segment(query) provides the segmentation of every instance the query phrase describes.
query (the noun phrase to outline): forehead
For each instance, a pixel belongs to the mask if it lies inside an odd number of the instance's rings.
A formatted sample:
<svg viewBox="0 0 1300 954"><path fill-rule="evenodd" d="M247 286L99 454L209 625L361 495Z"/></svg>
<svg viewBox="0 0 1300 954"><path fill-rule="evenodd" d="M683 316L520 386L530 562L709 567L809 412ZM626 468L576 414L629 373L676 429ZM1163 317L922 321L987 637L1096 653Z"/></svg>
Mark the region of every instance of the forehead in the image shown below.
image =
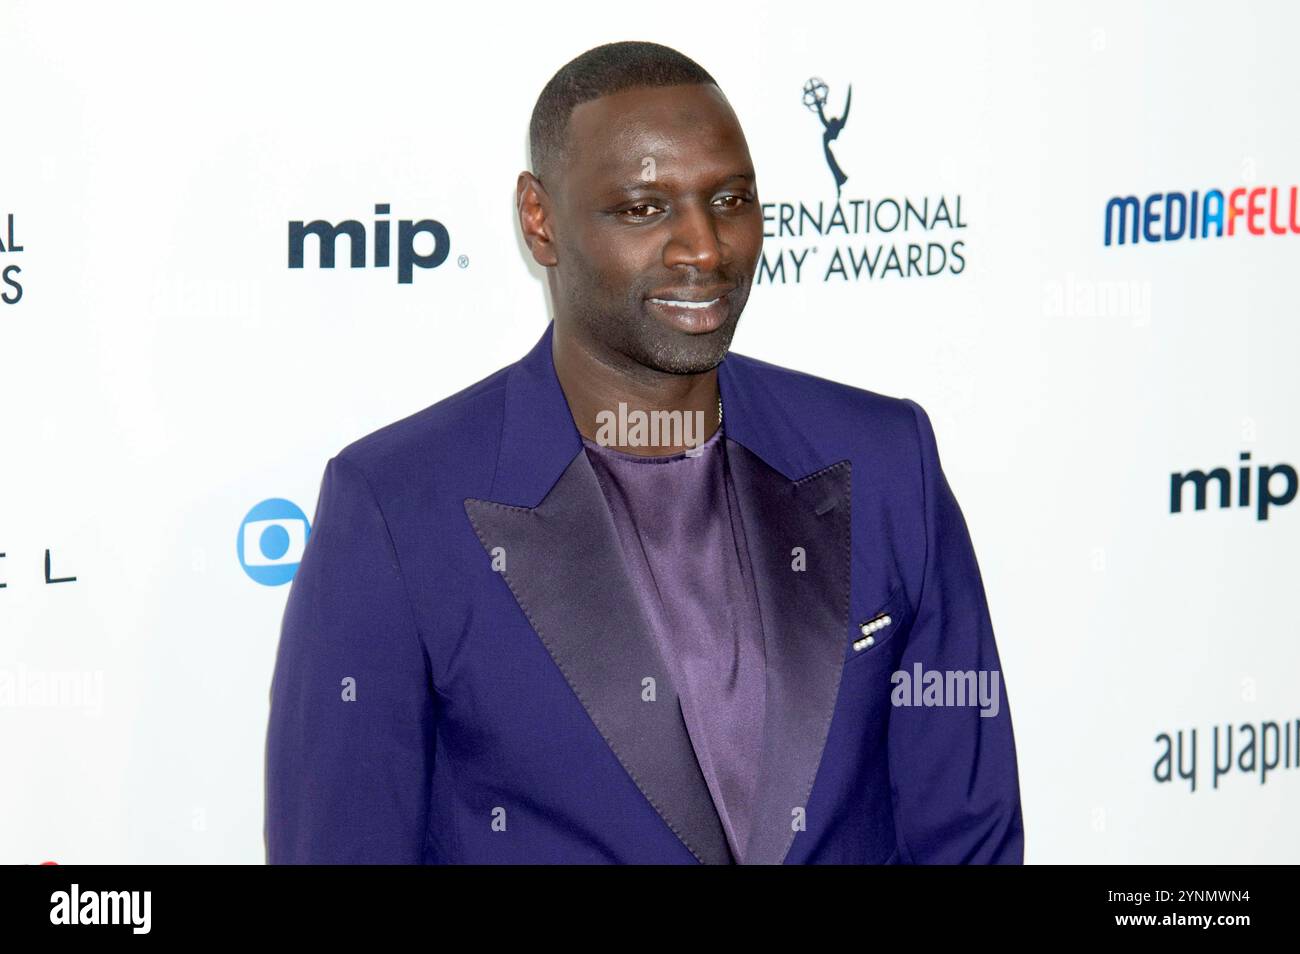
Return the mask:
<svg viewBox="0 0 1300 954"><path fill-rule="evenodd" d="M569 128L569 177L586 181L626 177L629 164L639 168L643 157L653 157L658 164L681 158L703 173L707 167L749 157L740 123L720 90L712 84L690 84L658 88L637 87L580 104L571 113Z"/></svg>

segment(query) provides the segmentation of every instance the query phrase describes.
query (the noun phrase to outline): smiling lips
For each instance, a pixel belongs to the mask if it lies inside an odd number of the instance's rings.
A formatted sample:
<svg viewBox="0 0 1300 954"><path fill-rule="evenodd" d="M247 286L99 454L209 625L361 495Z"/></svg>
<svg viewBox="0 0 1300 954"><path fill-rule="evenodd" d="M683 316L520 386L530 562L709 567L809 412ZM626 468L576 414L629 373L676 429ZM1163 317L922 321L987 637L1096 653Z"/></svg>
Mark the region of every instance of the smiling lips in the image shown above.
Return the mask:
<svg viewBox="0 0 1300 954"><path fill-rule="evenodd" d="M667 296L646 298L656 313L677 329L690 334L700 334L714 331L723 324L729 314L726 296L731 292L727 288L711 298L689 298L685 296Z"/></svg>
<svg viewBox="0 0 1300 954"><path fill-rule="evenodd" d="M682 300L672 299L652 298L649 300L662 304L670 305L675 307L698 308L707 308L720 299L716 298L705 301Z"/></svg>

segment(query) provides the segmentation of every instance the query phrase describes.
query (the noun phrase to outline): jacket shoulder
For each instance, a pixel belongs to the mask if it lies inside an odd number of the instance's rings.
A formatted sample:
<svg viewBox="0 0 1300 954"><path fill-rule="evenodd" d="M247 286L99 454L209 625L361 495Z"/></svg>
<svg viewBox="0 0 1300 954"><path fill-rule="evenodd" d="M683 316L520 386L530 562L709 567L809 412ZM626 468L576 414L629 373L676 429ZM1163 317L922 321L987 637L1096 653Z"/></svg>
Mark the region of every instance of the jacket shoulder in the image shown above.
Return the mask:
<svg viewBox="0 0 1300 954"><path fill-rule="evenodd" d="M506 380L513 365L508 365L474 383L422 409L379 428L346 444L336 455L355 465L374 484L400 485L404 476L418 474L452 476L458 474L470 475L484 467L490 468L495 464L500 428L496 426L503 412Z"/></svg>
<svg viewBox="0 0 1300 954"><path fill-rule="evenodd" d="M800 429L805 434L822 435L833 444L865 445L878 453L885 450L901 450L909 454L917 453L920 430L929 425L928 416L920 404L909 398L890 395L743 355L732 353L727 359L734 373L743 374L769 394L789 413L798 416Z"/></svg>

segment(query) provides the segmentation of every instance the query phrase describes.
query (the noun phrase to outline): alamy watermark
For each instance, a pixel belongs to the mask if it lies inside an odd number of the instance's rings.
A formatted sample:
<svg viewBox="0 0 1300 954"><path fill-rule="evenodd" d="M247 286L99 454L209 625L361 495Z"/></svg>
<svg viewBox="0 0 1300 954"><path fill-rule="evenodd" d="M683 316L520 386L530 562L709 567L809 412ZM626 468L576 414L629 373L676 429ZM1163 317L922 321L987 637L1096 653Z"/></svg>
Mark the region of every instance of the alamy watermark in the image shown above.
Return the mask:
<svg viewBox="0 0 1300 954"><path fill-rule="evenodd" d="M629 410L625 402L619 401L617 412L607 409L599 411L595 417L598 425L595 442L602 446L653 447L697 447L704 442L705 424L705 413L701 411L686 412L681 410Z"/></svg>
<svg viewBox="0 0 1300 954"><path fill-rule="evenodd" d="M102 670L84 671L55 671L33 670L20 663L17 670L0 669L0 708L55 708L82 709L97 718L102 712L104 674Z"/></svg>
<svg viewBox="0 0 1300 954"><path fill-rule="evenodd" d="M891 677L891 701L894 706L945 706L980 706L980 717L995 717L1000 709L1000 673L996 670L924 670L921 662L913 664L911 672L904 670L895 671Z"/></svg>

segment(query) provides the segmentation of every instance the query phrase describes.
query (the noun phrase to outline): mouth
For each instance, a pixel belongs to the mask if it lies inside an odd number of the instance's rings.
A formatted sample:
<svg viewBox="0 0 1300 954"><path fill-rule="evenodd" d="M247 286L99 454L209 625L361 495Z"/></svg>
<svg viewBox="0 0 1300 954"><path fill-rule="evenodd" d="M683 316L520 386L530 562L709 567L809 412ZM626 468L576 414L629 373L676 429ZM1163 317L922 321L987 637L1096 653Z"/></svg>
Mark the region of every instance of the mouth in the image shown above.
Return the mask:
<svg viewBox="0 0 1300 954"><path fill-rule="evenodd" d="M729 292L710 299L701 300L665 297L650 297L646 299L655 313L678 330L691 334L702 334L714 331L721 327L729 315Z"/></svg>

